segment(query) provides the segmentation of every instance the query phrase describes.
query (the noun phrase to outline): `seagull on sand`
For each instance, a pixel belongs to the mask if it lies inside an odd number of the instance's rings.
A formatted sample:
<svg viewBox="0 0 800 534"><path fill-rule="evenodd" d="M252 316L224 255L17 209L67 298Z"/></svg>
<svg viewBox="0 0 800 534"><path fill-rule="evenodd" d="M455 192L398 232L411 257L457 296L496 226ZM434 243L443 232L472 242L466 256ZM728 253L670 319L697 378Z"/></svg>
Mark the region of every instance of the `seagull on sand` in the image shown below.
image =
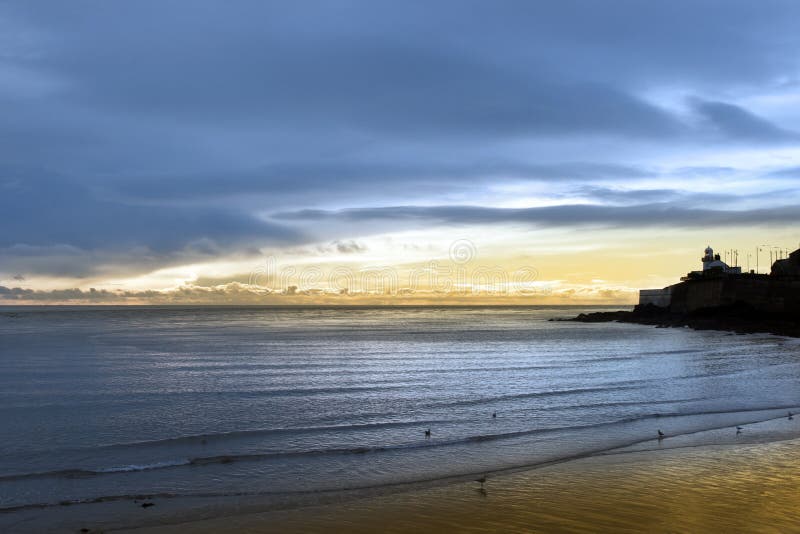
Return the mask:
<svg viewBox="0 0 800 534"><path fill-rule="evenodd" d="M474 480L480 484L480 489L483 489L485 484L487 480L487 475L484 474L483 476Z"/></svg>
<svg viewBox="0 0 800 534"><path fill-rule="evenodd" d="M665 435L659 428L658 433L658 437L659 439L663 439L665 436Z"/></svg>

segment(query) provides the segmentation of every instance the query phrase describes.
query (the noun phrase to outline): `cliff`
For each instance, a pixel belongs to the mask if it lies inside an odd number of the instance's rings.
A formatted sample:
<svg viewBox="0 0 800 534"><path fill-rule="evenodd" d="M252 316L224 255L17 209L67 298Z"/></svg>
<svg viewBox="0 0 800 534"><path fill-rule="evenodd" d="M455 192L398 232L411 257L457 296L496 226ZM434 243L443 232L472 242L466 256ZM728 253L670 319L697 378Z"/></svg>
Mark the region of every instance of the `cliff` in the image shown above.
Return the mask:
<svg viewBox="0 0 800 534"><path fill-rule="evenodd" d="M739 268L731 268L721 262L719 268L706 268L714 251L708 246L704 260L704 271L692 271L680 283L661 289L644 289L640 291L640 303L632 311L602 312L580 315L572 320L584 322L600 322L615 321L671 327L689 327L697 329L713 329L749 333L763 332L800 337L800 249L793 252L786 259L778 260L772 265L771 274L742 274Z"/></svg>
<svg viewBox="0 0 800 534"><path fill-rule="evenodd" d="M686 314L710 308L723 308L742 305L754 311L769 314L800 314L800 277L790 277L743 274L701 278L683 282L669 287L671 295L668 311L675 314Z"/></svg>

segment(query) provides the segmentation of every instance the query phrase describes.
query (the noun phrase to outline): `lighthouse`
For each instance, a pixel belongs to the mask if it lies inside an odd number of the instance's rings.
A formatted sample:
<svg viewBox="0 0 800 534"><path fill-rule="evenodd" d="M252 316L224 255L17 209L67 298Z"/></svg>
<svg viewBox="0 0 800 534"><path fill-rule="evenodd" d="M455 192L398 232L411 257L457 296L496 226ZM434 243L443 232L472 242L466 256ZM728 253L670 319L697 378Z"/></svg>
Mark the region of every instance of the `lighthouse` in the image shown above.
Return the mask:
<svg viewBox="0 0 800 534"><path fill-rule="evenodd" d="M706 255L701 258L704 264L705 263L709 261L714 261L714 250L710 245L706 247Z"/></svg>
<svg viewBox="0 0 800 534"><path fill-rule="evenodd" d="M704 255L701 259L703 267L703 273L716 270L729 274L741 274L741 267L731 267L721 260L719 254L715 254L710 244L705 250Z"/></svg>

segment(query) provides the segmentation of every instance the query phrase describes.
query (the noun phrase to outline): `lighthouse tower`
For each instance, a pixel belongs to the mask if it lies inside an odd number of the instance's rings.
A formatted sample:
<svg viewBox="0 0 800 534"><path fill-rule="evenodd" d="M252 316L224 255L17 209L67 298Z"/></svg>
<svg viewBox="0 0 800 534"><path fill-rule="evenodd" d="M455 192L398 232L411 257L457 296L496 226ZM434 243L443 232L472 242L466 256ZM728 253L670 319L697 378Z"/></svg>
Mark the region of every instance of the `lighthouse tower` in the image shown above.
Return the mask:
<svg viewBox="0 0 800 534"><path fill-rule="evenodd" d="M712 248L709 246L704 250L705 254L701 259L703 266L703 271L717 270L729 274L741 274L741 267L733 267L729 266L724 262L721 259L719 254L715 254Z"/></svg>
<svg viewBox="0 0 800 534"><path fill-rule="evenodd" d="M709 268L708 265L715 260L713 249L709 244L705 250L705 254L701 260L703 263L703 270L707 270Z"/></svg>

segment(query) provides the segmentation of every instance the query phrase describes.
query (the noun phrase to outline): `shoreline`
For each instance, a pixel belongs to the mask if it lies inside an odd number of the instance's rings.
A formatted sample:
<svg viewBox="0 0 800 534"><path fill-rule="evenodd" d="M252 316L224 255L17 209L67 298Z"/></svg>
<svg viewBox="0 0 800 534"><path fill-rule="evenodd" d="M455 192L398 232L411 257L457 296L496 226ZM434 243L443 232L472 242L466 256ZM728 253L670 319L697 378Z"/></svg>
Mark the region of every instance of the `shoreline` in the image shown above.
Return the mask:
<svg viewBox="0 0 800 534"><path fill-rule="evenodd" d="M222 518L122 530L139 534L169 534L188 531L203 533L232 531L265 532L413 532L425 529L436 532L619 531L664 532L687 531L789 531L799 522L800 468L794 467L800 457L800 438L788 441L726 445L707 445L659 450L629 451L590 457L505 475L489 476L482 492L480 485L474 481L306 507L227 516Z"/></svg>
<svg viewBox="0 0 800 534"><path fill-rule="evenodd" d="M234 531L263 532L414 532L424 528L437 532L484 531L524 532L532 530L549 531L616 531L621 529L645 532L790 530L800 519L800 511L795 511L800 487L797 476L800 470L794 467L800 457L800 439L796 440L728 445L707 445L655 451L630 451L581 459L511 474L489 476L482 492L480 485L474 481L290 509L228 515L212 519L119 530L139 534L170 534L188 531L203 533ZM742 507L750 508L756 515L741 515ZM773 473L793 468L778 480ZM779 514L771 513L776 505L781 509Z"/></svg>
<svg viewBox="0 0 800 534"><path fill-rule="evenodd" d="M248 531L253 532L364 532L378 531L409 532L433 523L438 531L489 530L522 531L538 528L556 530L587 529L598 520L609 529L676 531L651 510L644 516L630 516L631 510L663 501L668 502L676 497L648 484L654 479L677 494L700 493L724 486L744 472L755 473L752 480L739 480L734 499L726 505L733 509L743 504L736 499L755 498L763 485L769 486L769 493L784 495L780 498L800 505L800 421L787 422L785 416L745 425L743 434L736 434L728 427L650 440L596 454L489 474L484 494L472 475L456 476L452 480L315 494L309 493L304 500L267 498L263 495L219 497L157 497L149 499L127 499L0 514L0 527L16 532L81 532L125 532L167 534L187 531L202 532ZM676 530L703 530L704 515ZM800 522L800 511L788 515L792 522ZM770 480L760 480L758 473L772 473ZM154 502L153 508L142 509L143 502ZM393 517L390 529L383 517ZM486 503L492 503L492 509L481 509ZM589 487L599 488L597 492L586 492ZM616 501L627 504L616 509Z"/></svg>

